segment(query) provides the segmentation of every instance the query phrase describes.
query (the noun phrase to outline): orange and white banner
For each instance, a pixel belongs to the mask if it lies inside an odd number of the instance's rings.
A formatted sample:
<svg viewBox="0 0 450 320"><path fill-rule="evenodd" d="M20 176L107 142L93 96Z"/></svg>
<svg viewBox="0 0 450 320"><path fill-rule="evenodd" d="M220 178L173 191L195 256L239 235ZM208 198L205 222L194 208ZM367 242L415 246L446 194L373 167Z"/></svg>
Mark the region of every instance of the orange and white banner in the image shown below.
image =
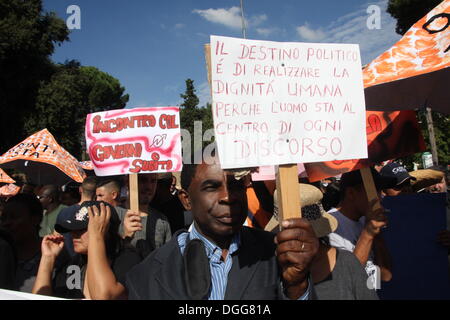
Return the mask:
<svg viewBox="0 0 450 320"><path fill-rule="evenodd" d="M23 141L7 151L7 152L0 157L0 165L6 163L18 160L32 161L50 164L58 168L68 176L74 180L81 183L86 175L84 171L76 159L62 147L58 144L52 134L47 129L43 129L27 138Z"/></svg>
<svg viewBox="0 0 450 320"><path fill-rule="evenodd" d="M0 167L0 183L13 183L16 181L14 180L5 173L7 172L4 172Z"/></svg>
<svg viewBox="0 0 450 320"><path fill-rule="evenodd" d="M430 107L434 110L445 113L450 113L449 100L450 102L450 91L448 87L450 80L450 0L445 0L436 7L411 27L407 33L393 46L373 61L364 69L363 74L367 110L391 111L421 108L425 106Z"/></svg>
<svg viewBox="0 0 450 320"><path fill-rule="evenodd" d="M368 150L368 159L361 159L312 163L305 164L306 171L310 182L312 182L339 175L345 172L361 169L383 161L402 157L419 152L425 151L426 147L416 116L416 112L411 110L387 112L366 111L366 127Z"/></svg>
<svg viewBox="0 0 450 320"><path fill-rule="evenodd" d="M80 161L79 163L84 170L94 170L93 164L92 161Z"/></svg>
<svg viewBox="0 0 450 320"><path fill-rule="evenodd" d="M0 196L5 197L15 196L15 195L19 193L20 189L20 187L13 184L10 184L0 187Z"/></svg>
<svg viewBox="0 0 450 320"><path fill-rule="evenodd" d="M367 87L387 82L415 76L445 68L450 67L450 0L444 1L411 27L407 33L393 46L369 64L363 71L364 87Z"/></svg>

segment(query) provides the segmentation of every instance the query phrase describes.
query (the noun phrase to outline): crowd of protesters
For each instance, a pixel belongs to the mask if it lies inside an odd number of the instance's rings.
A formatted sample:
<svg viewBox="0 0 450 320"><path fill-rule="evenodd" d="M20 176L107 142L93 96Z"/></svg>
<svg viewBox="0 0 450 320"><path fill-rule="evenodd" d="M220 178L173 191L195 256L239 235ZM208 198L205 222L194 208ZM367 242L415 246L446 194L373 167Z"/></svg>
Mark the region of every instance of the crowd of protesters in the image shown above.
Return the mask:
<svg viewBox="0 0 450 320"><path fill-rule="evenodd" d="M393 278L391 257L380 231L388 225L386 211L376 203L368 201L360 171L353 171L315 183L299 178L302 219L279 220L277 194L274 181L251 181L251 170L223 170L216 156L212 155L213 161L184 165L180 179L171 173L138 174L139 210L130 210L128 184L128 176L104 177L88 176L81 184L71 183L64 186L23 184L20 193L9 198L0 198L0 288L73 299L369 299L378 299L377 291L367 285L368 278L380 269L382 282ZM426 179L393 162L371 170L379 198L421 192L448 194L448 171L437 167L426 171ZM450 250L450 231L442 230L436 237L439 244ZM447 205L447 221L450 216Z"/></svg>

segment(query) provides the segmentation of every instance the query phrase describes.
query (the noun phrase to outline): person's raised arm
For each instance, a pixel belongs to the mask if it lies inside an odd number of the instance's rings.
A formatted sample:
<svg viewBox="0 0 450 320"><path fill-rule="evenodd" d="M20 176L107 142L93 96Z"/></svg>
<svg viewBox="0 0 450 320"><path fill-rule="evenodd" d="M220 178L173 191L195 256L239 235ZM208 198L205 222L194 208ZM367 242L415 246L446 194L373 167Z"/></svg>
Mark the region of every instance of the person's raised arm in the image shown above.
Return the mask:
<svg viewBox="0 0 450 320"><path fill-rule="evenodd" d="M375 264L379 266L381 274L381 280L387 282L392 279L392 260L384 240L380 234L374 238L373 249L375 257Z"/></svg>
<svg viewBox="0 0 450 320"><path fill-rule="evenodd" d="M88 231L89 236L88 245L87 282L91 299L104 300L127 299L126 288L118 282L110 266L106 252L105 237L108 227L111 214L110 208L101 203L99 211L96 206L88 207L89 218Z"/></svg>
<svg viewBox="0 0 450 320"><path fill-rule="evenodd" d="M41 257L38 272L33 286L32 293L34 294L49 295L49 296L53 295L52 282L52 276L55 265L56 260L58 256L62 250L64 246L64 237L61 235L48 235L43 238L41 245Z"/></svg>
<svg viewBox="0 0 450 320"><path fill-rule="evenodd" d="M374 240L378 235L382 227L386 226L387 222L387 219L384 213L384 208L379 208L373 211L373 207L377 201L372 200L369 205L369 211L366 215L366 220L365 225L360 235L353 252L363 266L367 264L373 244Z"/></svg>

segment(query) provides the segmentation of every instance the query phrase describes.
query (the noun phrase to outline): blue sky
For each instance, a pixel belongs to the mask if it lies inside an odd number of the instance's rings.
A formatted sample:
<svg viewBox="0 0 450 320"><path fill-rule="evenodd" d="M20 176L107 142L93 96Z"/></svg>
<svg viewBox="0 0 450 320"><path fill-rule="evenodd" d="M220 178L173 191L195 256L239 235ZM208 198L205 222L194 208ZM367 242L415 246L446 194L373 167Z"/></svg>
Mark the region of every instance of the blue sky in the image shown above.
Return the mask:
<svg viewBox="0 0 450 320"><path fill-rule="evenodd" d="M193 79L202 106L210 99L207 79L203 45L209 42L209 34L242 38L239 0L162 0L43 0L45 11L55 11L59 17L65 20L71 15L66 12L69 5L78 5L81 11L81 30L72 30L69 41L57 48L52 58L56 62L63 62L68 59L76 59L83 65L95 66L117 78L125 88L130 97L127 107L179 105L182 101L179 95L184 92L186 78ZM401 38L395 32L395 22L386 11L387 0L368 1L362 0L347 0L343 1L327 0L316 1L294 0L244 0L244 11L247 29L247 38L261 40L298 42L356 43L360 45L363 65L370 62ZM366 9L371 5L377 5L381 10L381 29L369 30L366 23L370 15Z"/></svg>

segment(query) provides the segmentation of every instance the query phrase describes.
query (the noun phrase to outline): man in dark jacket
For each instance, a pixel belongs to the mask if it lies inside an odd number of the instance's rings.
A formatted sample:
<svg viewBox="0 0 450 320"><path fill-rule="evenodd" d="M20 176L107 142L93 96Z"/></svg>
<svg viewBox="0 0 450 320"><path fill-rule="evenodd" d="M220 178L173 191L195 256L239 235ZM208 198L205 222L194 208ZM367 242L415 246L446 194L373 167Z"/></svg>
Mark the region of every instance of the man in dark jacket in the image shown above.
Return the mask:
<svg viewBox="0 0 450 320"><path fill-rule="evenodd" d="M272 234L259 230L250 229L242 226L246 218L248 209L244 179L239 179L239 175L221 168L216 157L198 165L184 165L182 175L182 190L179 195L186 209L192 211L194 222L189 232L183 231L177 232L169 243L153 252L140 264L134 267L127 275L126 285L130 299L278 299L283 298L304 300L310 298L312 288L309 279L309 266L318 249L318 241L309 222L303 219L290 219L282 222L283 230L277 236L275 242Z"/></svg>

